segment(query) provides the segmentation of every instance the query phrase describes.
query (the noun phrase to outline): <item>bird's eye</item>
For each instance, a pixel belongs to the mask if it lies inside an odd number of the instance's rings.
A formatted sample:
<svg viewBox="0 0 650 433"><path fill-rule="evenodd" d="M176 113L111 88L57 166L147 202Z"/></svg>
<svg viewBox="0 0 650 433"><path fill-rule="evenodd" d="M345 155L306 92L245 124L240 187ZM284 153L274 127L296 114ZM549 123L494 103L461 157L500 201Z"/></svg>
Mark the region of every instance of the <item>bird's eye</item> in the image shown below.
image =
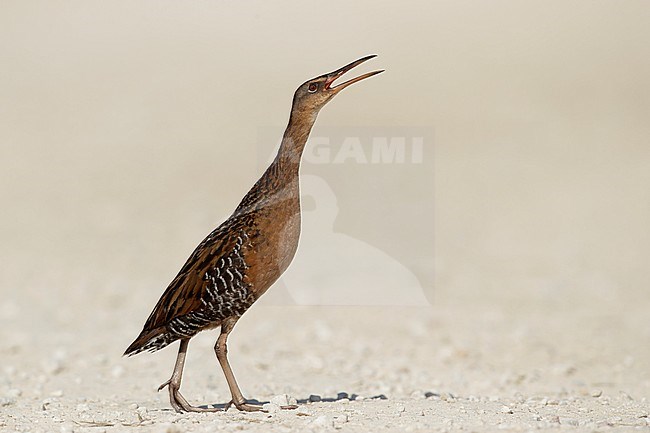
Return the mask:
<svg viewBox="0 0 650 433"><path fill-rule="evenodd" d="M308 87L308 91L311 93L313 93L317 91L318 89L318 84L314 83L310 83Z"/></svg>

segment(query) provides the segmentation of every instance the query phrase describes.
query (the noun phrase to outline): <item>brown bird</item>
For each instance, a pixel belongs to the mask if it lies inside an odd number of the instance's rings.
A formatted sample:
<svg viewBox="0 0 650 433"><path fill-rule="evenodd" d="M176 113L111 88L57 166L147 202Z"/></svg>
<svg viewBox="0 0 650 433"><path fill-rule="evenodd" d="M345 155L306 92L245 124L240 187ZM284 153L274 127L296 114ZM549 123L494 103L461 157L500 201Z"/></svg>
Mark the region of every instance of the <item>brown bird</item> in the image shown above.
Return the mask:
<svg viewBox="0 0 650 433"><path fill-rule="evenodd" d="M227 380L232 398L226 409L232 404L241 411L261 411L261 406L247 403L241 392L227 358L227 338L238 320L249 308L281 275L288 267L297 249L301 225L299 183L299 169L301 157L308 137L321 108L343 89L354 83L377 74L384 70L367 73L338 85L333 85L335 80L351 69L376 56L372 55L360 59L332 72L307 81L298 88L294 95L290 117L277 155L265 172L245 196L232 215L201 242L162 295L146 322L140 334L126 350L124 355L132 355L146 350L154 352L177 340L181 341L172 377L159 387L159 391L168 386L171 404L176 411L214 411L223 409L192 406L179 392L189 340L200 331L221 327L214 350Z"/></svg>

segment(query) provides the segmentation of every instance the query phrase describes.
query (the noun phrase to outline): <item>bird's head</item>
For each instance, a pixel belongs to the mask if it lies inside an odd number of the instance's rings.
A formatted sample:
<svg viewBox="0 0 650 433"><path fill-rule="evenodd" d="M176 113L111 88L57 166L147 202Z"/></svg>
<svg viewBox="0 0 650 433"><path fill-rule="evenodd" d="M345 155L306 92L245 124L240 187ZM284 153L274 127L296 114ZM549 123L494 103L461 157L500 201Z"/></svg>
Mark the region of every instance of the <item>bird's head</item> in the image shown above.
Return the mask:
<svg viewBox="0 0 650 433"><path fill-rule="evenodd" d="M381 70L370 72L336 85L333 85L334 81L353 68L370 59L376 57L376 55L370 55L355 61L331 73L325 74L307 81L300 86L295 92L293 102L293 112L317 114L320 109L336 95L342 90L352 84L382 72Z"/></svg>

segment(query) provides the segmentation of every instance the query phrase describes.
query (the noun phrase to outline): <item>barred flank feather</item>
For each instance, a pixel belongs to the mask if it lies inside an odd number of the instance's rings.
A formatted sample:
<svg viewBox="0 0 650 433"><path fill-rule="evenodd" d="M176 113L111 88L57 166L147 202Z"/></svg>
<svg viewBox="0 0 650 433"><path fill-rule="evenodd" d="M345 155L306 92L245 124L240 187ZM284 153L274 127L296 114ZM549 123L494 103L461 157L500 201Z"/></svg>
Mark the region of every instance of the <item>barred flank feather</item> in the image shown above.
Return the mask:
<svg viewBox="0 0 650 433"><path fill-rule="evenodd" d="M245 231L239 226L244 218L236 218L228 221L214 231L198 246L178 275L169 286L152 312L141 333L124 353L129 356L145 351L153 352L161 349L178 339L190 338L203 330L219 326L224 319L234 316L241 316L255 300L250 284L246 282L244 276L248 267L241 251L247 247L246 242L249 238Z"/></svg>

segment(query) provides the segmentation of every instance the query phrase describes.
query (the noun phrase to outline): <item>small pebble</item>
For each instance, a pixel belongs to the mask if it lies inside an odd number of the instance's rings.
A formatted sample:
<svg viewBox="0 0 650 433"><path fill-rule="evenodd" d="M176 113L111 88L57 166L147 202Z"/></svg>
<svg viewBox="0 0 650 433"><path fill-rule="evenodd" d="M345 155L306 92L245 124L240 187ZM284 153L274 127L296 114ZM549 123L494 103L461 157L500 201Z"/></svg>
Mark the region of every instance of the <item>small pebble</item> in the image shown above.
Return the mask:
<svg viewBox="0 0 650 433"><path fill-rule="evenodd" d="M457 400L455 396L449 393L443 393L440 397L441 400L444 401L452 403L457 401L455 400Z"/></svg>
<svg viewBox="0 0 650 433"><path fill-rule="evenodd" d="M301 406L296 409L295 414L298 416L311 416L311 413L309 409L305 406Z"/></svg>
<svg viewBox="0 0 650 433"><path fill-rule="evenodd" d="M513 410L509 407L504 405L504 406L501 407L500 410L501 413L513 414Z"/></svg>
<svg viewBox="0 0 650 433"><path fill-rule="evenodd" d="M282 395L277 395L272 398L271 397L270 403L274 404L278 406L287 406L296 405L298 401L294 398L286 394L280 394Z"/></svg>
<svg viewBox="0 0 650 433"><path fill-rule="evenodd" d="M308 399L310 403L311 402L320 402L322 399L320 395L312 395L314 394L310 395Z"/></svg>
<svg viewBox="0 0 650 433"><path fill-rule="evenodd" d="M272 413L276 413L281 411L282 410L280 406L279 405L272 402L263 405L262 408L265 412Z"/></svg>
<svg viewBox="0 0 650 433"><path fill-rule="evenodd" d="M598 389L595 389L591 391L591 396L596 398L601 397L603 393L602 390Z"/></svg>
<svg viewBox="0 0 650 433"><path fill-rule="evenodd" d="M349 418L347 414L342 414L340 415L335 415L334 417L333 424L340 424L347 423L349 420Z"/></svg>
<svg viewBox="0 0 650 433"><path fill-rule="evenodd" d="M53 391L49 394L53 397L62 397L64 394L63 390L59 390L61 389Z"/></svg>
<svg viewBox="0 0 650 433"><path fill-rule="evenodd" d="M426 398L425 393L421 391L413 391L410 395L411 398L416 399L421 399Z"/></svg>

